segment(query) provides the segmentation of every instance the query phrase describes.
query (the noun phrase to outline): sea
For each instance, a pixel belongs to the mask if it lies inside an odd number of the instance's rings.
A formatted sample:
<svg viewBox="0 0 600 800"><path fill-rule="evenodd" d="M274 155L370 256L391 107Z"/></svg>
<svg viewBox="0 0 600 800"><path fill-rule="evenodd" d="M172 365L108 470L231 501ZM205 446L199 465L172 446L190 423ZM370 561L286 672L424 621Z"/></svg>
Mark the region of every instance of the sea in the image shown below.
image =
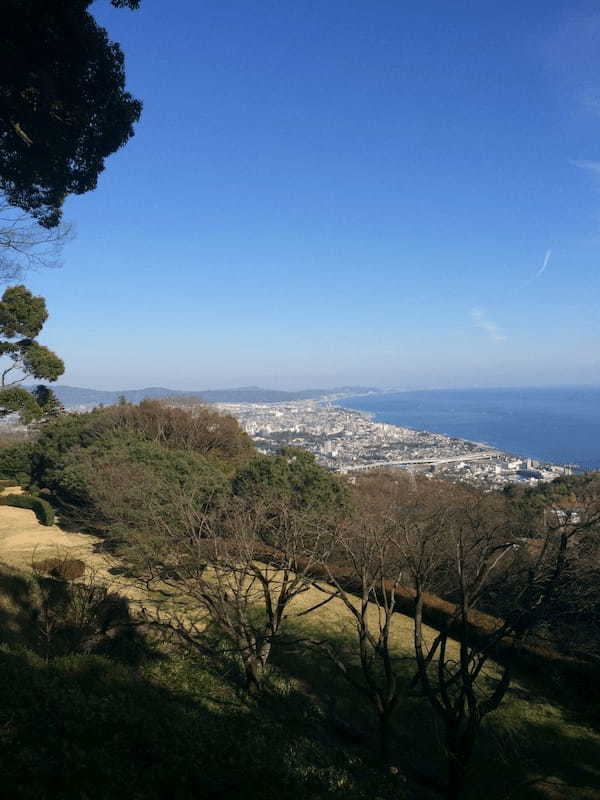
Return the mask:
<svg viewBox="0 0 600 800"><path fill-rule="evenodd" d="M336 402L341 406L371 413L376 421L444 434L487 444L506 452L550 463L575 465L582 470L600 470L600 387L467 389L385 392L347 398Z"/></svg>

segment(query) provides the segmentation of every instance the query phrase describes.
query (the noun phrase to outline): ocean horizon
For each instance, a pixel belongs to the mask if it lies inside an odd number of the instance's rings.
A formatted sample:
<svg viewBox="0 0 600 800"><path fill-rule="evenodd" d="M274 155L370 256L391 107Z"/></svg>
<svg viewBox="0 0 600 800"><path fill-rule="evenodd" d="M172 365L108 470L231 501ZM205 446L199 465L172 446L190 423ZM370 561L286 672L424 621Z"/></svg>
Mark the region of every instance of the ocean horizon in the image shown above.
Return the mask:
<svg viewBox="0 0 600 800"><path fill-rule="evenodd" d="M549 388L440 389L385 392L345 398L337 403L342 407L370 412L376 421L444 434L455 437L484 443L504 451L550 463L575 465L585 470L600 470L600 386L572 386Z"/></svg>

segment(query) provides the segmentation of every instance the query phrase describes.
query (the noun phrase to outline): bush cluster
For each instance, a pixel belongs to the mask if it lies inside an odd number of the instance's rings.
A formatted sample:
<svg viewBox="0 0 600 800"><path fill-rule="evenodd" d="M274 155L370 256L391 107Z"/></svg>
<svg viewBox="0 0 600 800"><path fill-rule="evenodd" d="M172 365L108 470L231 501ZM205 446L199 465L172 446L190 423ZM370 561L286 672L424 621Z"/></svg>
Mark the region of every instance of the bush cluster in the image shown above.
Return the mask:
<svg viewBox="0 0 600 800"><path fill-rule="evenodd" d="M33 449L33 444L30 442L19 442L21 443L0 447L0 482L6 481L7 485L23 484L29 482L31 473L31 461Z"/></svg>

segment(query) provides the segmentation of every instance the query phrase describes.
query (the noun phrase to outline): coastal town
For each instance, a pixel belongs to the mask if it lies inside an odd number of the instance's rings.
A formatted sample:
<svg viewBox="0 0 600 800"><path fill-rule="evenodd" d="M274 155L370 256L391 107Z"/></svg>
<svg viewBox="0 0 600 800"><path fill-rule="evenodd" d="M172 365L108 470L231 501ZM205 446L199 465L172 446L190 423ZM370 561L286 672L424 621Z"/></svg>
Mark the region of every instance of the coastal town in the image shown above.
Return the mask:
<svg viewBox="0 0 600 800"><path fill-rule="evenodd" d="M511 482L531 485L552 480L571 471L569 467L542 463L532 459L500 451L485 444L375 421L369 413L347 409L335 404L337 396L281 403L220 403L217 407L236 418L263 453L276 452L283 447L296 447L312 452L319 463L334 471L345 474L392 467L449 478L490 488L499 487Z"/></svg>
<svg viewBox="0 0 600 800"><path fill-rule="evenodd" d="M344 474L353 474L381 468L396 468L467 483L488 489L499 488L509 483L534 486L572 472L574 465L560 465L540 461L522 454L508 453L481 442L472 441L443 434L375 421L371 413L342 407L336 403L349 395L339 392L314 398L281 402L217 402L209 405L235 418L253 440L259 451L266 454L280 451L283 447L294 447L311 452L319 463L332 471ZM12 415L0 421L3 436L28 436L28 428ZM169 395L162 398L167 404L191 409L202 401L196 397ZM77 413L85 413L98 406L93 403L69 403L67 410Z"/></svg>

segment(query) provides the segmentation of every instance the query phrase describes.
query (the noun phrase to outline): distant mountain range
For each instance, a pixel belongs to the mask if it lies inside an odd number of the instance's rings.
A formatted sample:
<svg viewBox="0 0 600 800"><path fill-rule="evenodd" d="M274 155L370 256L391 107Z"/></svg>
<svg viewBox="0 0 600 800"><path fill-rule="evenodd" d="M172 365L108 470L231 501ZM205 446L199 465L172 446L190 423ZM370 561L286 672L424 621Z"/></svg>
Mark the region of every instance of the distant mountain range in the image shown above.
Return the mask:
<svg viewBox="0 0 600 800"><path fill-rule="evenodd" d="M338 387L327 389L310 389L293 392L265 389L253 386L219 390L183 391L160 387L150 387L139 389L112 391L58 385L51 387L61 402L66 407L109 405L117 403L120 397L124 396L128 402L137 403L144 399L153 399L171 396L194 397L206 403L231 403L240 402L273 403L316 398L333 394L360 394L379 390L373 388L357 386ZM30 390L35 387L27 386Z"/></svg>

